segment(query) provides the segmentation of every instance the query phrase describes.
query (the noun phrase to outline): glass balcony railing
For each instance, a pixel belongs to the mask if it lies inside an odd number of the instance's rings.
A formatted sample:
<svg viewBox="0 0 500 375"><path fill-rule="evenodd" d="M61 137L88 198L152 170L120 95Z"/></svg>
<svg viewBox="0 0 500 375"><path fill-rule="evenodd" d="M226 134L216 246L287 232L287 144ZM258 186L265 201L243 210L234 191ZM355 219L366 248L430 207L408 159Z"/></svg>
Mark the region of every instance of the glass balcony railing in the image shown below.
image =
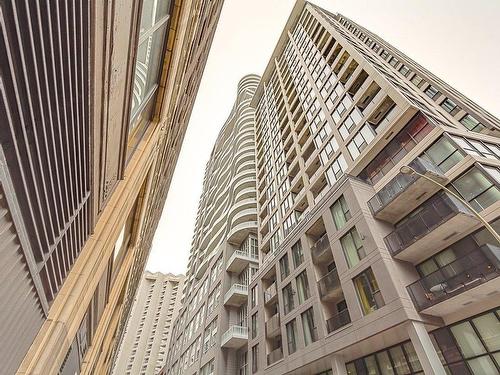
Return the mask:
<svg viewBox="0 0 500 375"><path fill-rule="evenodd" d="M318 282L318 286L320 297L324 299L328 298L335 294L338 291L342 291L340 281L337 270L334 269L321 278Z"/></svg>
<svg viewBox="0 0 500 375"><path fill-rule="evenodd" d="M268 287L264 293L264 299L265 303L267 303L274 299L277 295L277 291L276 284L275 282Z"/></svg>
<svg viewBox="0 0 500 375"><path fill-rule="evenodd" d="M270 352L267 356L267 361L268 365L270 365L282 359L283 357L283 353L282 348L277 348Z"/></svg>
<svg viewBox="0 0 500 375"><path fill-rule="evenodd" d="M268 337L273 337L280 333L280 317L278 313L274 315L266 322L266 333Z"/></svg>
<svg viewBox="0 0 500 375"><path fill-rule="evenodd" d="M412 245L420 241L430 233L440 226L444 225L454 216L461 213L472 217L469 210L460 202L452 196L446 193L441 193L433 197L423 204L418 212L409 218L401 225L400 225L384 239L390 253L394 256L398 254ZM448 228L452 233L458 228Z"/></svg>
<svg viewBox="0 0 500 375"><path fill-rule="evenodd" d="M348 309L346 309L336 313L336 314L331 317L326 321L328 333L330 333L343 327L352 322L351 321L350 315Z"/></svg>
<svg viewBox="0 0 500 375"><path fill-rule="evenodd" d="M320 261L323 256L330 250L330 243L327 234L325 233L320 239L316 241L314 245L311 248L311 254L314 261L316 262Z"/></svg>
<svg viewBox="0 0 500 375"><path fill-rule="evenodd" d="M460 258L450 263L436 271L420 279L407 287L409 293L418 311L424 310L446 300L484 283L500 275L500 248L492 245L483 245L483 246ZM458 309L462 305L457 305Z"/></svg>
<svg viewBox="0 0 500 375"><path fill-rule="evenodd" d="M418 181L419 181L422 192L418 193L425 193L427 189L432 192L437 191L437 187L430 182L416 175L407 175L399 173L371 198L368 203L375 217L382 219L390 218L391 214L396 214L400 213L404 207L408 207L408 198L402 194L407 190ZM415 158L409 165L419 173L428 176L441 183L446 182L447 179L437 166L431 162L421 158ZM397 205L398 198L401 198L401 204ZM414 198L416 198L414 192L411 192Z"/></svg>

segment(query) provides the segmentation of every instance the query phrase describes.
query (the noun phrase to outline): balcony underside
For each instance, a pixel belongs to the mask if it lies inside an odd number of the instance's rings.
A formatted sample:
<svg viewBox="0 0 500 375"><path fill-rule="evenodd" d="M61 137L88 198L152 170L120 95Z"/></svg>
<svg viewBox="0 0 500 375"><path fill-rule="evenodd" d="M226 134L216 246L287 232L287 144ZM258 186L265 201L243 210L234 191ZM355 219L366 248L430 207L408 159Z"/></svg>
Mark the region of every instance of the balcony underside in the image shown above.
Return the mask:
<svg viewBox="0 0 500 375"><path fill-rule="evenodd" d="M337 300L342 297L343 297L343 291L340 285L336 287L332 287L327 290L323 292L321 292L321 300L326 302L328 301Z"/></svg>
<svg viewBox="0 0 500 375"><path fill-rule="evenodd" d="M234 336L227 338L225 342L223 342L221 346L224 348L237 349L238 349L246 345L248 341L248 337L239 336Z"/></svg>
<svg viewBox="0 0 500 375"><path fill-rule="evenodd" d="M439 187L433 183L423 178L418 178L403 191L393 198L394 199L373 215L378 219L391 223L395 223L407 214L412 211L422 203L422 201L431 196L439 190ZM444 183L446 180L438 181Z"/></svg>
<svg viewBox="0 0 500 375"><path fill-rule="evenodd" d="M257 262L257 260L253 259L252 258L248 256L237 255L231 257L226 267L226 271L228 272L239 273L245 269L249 264L251 262Z"/></svg>
<svg viewBox="0 0 500 375"><path fill-rule="evenodd" d="M477 219L469 214L460 212L457 213L437 227L421 237L415 238L414 242L410 245L393 255L394 258L410 262L416 264L432 256L436 251L453 242L455 235L465 232L477 225Z"/></svg>
<svg viewBox="0 0 500 375"><path fill-rule="evenodd" d="M229 306L239 307L240 306L247 302L248 296L248 292L238 291L234 291L227 296L224 302L224 305Z"/></svg>

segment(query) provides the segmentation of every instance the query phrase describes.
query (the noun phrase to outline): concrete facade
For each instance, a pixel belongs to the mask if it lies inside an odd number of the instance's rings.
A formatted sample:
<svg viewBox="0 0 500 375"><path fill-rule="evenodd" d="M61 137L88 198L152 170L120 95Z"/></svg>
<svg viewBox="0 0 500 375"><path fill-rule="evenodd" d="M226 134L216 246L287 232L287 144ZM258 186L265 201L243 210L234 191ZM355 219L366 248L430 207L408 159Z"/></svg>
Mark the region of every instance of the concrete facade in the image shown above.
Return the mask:
<svg viewBox="0 0 500 375"><path fill-rule="evenodd" d="M500 201L500 173L499 120L379 37L341 15L334 14L303 1L297 2L251 100L251 107L255 108L255 148L259 266L245 292L224 282L222 292L238 306L248 296L246 324L232 329L226 317L231 307L217 311L218 321L207 315L205 322L215 322L208 331L196 331L197 340L211 344L201 353L184 338L196 313L186 313L173 340L164 373L171 374L335 374L495 374L499 373L500 325L498 294L500 287L500 245L465 205L424 178L401 174L400 167L407 165L454 191L499 231ZM205 232L201 223L196 228L184 304L191 307L195 292L203 289L203 276L214 263L195 262L204 249L198 242ZM225 279L229 281L234 261L221 249ZM203 224L206 204L201 203L198 220ZM212 189L206 184L201 202ZM213 328L217 338L212 342Z"/></svg>
<svg viewBox="0 0 500 375"><path fill-rule="evenodd" d="M249 304L249 318L255 315L258 326L248 343L249 374L301 374L458 373L491 374L499 372L498 344L490 345L481 336L500 338L497 293L500 287L499 245L464 205L423 178L400 174L400 166L407 165L456 191L498 230L500 213L499 166L500 121L377 36L339 14L333 14L301 0L295 6L251 103L256 109L256 130L260 267L249 287L258 297L255 305ZM474 326L476 336L465 337L469 325ZM473 351L468 350L474 340L484 340ZM444 352L449 349L457 355L453 358Z"/></svg>
<svg viewBox="0 0 500 375"><path fill-rule="evenodd" d="M113 367L112 374L121 374L125 375L138 374L153 375L158 374L165 364L168 347L174 322L181 306L181 299L184 282L184 276L171 274L153 273L146 271L138 289L117 354L117 359Z"/></svg>
<svg viewBox="0 0 500 375"><path fill-rule="evenodd" d="M222 6L222 1L177 0L173 1L125 1L24 2L20 1L1 2L1 39L0 182L1 227L0 318L0 374L109 374L145 264L163 206Z"/></svg>
<svg viewBox="0 0 500 375"><path fill-rule="evenodd" d="M230 115L219 134L206 168L189 262L183 300L183 307L176 322L169 349L166 371L177 374L208 374L213 373L228 374L237 372L239 354L246 352L248 329L247 313L248 285L258 266L256 180L255 163L255 134L254 111L249 105L259 81L259 76L247 75L239 82L236 100Z"/></svg>

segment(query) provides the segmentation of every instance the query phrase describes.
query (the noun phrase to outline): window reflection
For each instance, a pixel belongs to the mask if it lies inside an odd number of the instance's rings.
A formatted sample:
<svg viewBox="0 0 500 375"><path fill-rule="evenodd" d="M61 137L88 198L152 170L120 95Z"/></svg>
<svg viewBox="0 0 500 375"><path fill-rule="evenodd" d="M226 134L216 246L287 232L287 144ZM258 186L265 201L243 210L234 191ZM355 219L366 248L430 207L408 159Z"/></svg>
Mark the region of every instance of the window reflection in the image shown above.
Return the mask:
<svg viewBox="0 0 500 375"><path fill-rule="evenodd" d="M154 98L155 100L159 79L159 73L161 69L165 38L169 17L168 13L170 9L171 0L144 0L143 2L135 67L130 118L129 134L135 138L140 128L143 128L150 120L154 106Z"/></svg>

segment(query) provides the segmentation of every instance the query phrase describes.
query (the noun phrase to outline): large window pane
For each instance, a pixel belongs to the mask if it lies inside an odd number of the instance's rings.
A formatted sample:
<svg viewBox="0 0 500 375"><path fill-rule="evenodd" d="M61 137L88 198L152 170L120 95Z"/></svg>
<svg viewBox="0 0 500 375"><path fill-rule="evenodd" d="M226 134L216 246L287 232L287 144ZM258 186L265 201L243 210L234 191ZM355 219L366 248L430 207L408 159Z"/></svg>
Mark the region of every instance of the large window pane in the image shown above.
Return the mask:
<svg viewBox="0 0 500 375"><path fill-rule="evenodd" d="M168 13L170 9L170 0L143 0L139 38L139 44L137 50L135 66L133 89L132 88L131 119L130 133L140 124L148 123L150 119L153 108L151 104L154 99L154 93L158 84L160 68L163 54L166 29L167 29Z"/></svg>
<svg viewBox="0 0 500 375"><path fill-rule="evenodd" d="M485 353L485 349L476 334L469 322L464 322L464 323L451 327L452 332L464 357L467 358L479 355Z"/></svg>
<svg viewBox="0 0 500 375"><path fill-rule="evenodd" d="M494 203L500 200L500 191L478 168L474 167L451 183L453 184L451 185L458 191L460 195L472 205L476 210L480 211Z"/></svg>
<svg viewBox="0 0 500 375"><path fill-rule="evenodd" d="M464 158L460 151L445 137L442 137L435 143L426 150L423 157L428 159L438 166L443 172L447 172L449 170L460 161Z"/></svg>
<svg viewBox="0 0 500 375"><path fill-rule="evenodd" d="M380 368L382 374L385 375L391 375L395 374L390 360L387 351L382 351L384 352L379 353L376 355Z"/></svg>
<svg viewBox="0 0 500 375"><path fill-rule="evenodd" d="M377 375L381 374L379 373L375 357L376 356L373 355L369 356L364 359L367 372L367 375Z"/></svg>
<svg viewBox="0 0 500 375"><path fill-rule="evenodd" d="M410 369L407 362L404 354L401 347L397 346L390 349L390 354L392 358L396 372L399 374L408 374L410 373Z"/></svg>
<svg viewBox="0 0 500 375"><path fill-rule="evenodd" d="M384 305L384 302L376 280L373 273L371 267L352 280L355 282L354 283L359 299L364 315L376 310Z"/></svg>
<svg viewBox="0 0 500 375"><path fill-rule="evenodd" d="M296 279L297 288L299 304L301 304L306 301L309 297L310 296L308 280L306 271L303 271Z"/></svg>
<svg viewBox="0 0 500 375"><path fill-rule="evenodd" d="M497 318L493 313L490 313L479 317L472 320L475 326L487 348L490 351L495 351L500 350L500 322Z"/></svg>
<svg viewBox="0 0 500 375"><path fill-rule="evenodd" d="M312 307L305 312L301 314L303 328L304 338L304 342L306 346L317 340L316 329L314 321L313 311Z"/></svg>
<svg viewBox="0 0 500 375"><path fill-rule="evenodd" d="M475 375L498 375L498 371L495 366L492 360L489 356L485 356L470 360L466 361Z"/></svg>
<svg viewBox="0 0 500 375"><path fill-rule="evenodd" d="M340 239L341 243L348 265L350 268L358 264L360 260L364 258L366 254L363 247L361 239L355 227Z"/></svg>

